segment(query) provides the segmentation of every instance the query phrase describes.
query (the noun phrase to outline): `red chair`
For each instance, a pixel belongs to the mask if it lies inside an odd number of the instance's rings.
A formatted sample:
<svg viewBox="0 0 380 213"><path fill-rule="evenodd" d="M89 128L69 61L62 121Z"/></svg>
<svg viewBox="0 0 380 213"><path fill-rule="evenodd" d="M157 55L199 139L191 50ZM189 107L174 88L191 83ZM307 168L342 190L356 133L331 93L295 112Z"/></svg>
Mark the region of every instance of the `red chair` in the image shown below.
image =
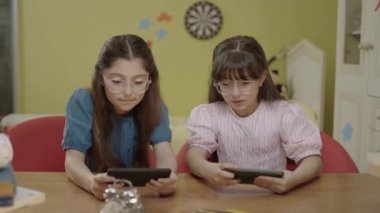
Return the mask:
<svg viewBox="0 0 380 213"><path fill-rule="evenodd" d="M322 173L359 173L358 169L354 162L341 144L335 140L325 133L321 132L322 147L321 152L321 157L323 168ZM184 144L178 152L176 157L177 161L178 168L178 172L183 173L188 173L189 170L186 164L186 154L189 148L188 144ZM290 170L294 170L297 166L289 160L287 167Z"/></svg>
<svg viewBox="0 0 380 213"><path fill-rule="evenodd" d="M63 137L63 131L65 123L65 115L58 115L56 116L47 116L31 119L15 125L6 129L5 132L9 137L14 151L14 158L12 162L12 165L15 171L38 171L61 172L65 171L64 164L65 155L61 145Z"/></svg>
<svg viewBox="0 0 380 213"><path fill-rule="evenodd" d="M321 136L323 147L322 145L321 156L324 174L325 173L359 173L359 171L357 167L352 159L342 145L338 142L328 135L322 132L321 131Z"/></svg>
<svg viewBox="0 0 380 213"><path fill-rule="evenodd" d="M152 147L149 147L148 150L148 154L149 168L155 168L156 166L155 155L154 151Z"/></svg>
<svg viewBox="0 0 380 213"><path fill-rule="evenodd" d="M186 142L180 149L177 153L176 157L177 165L177 172L182 173L188 173L190 172L187 166L186 161L186 155L189 148L189 146Z"/></svg>

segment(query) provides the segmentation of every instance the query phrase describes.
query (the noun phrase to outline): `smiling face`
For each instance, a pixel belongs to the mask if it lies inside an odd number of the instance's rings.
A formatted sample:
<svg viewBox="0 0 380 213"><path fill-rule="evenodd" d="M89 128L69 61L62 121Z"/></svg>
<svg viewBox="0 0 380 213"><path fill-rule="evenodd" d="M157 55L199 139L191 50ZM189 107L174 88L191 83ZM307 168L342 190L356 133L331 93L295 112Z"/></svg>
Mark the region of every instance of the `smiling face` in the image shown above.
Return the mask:
<svg viewBox="0 0 380 213"><path fill-rule="evenodd" d="M115 60L112 64L110 68L104 70L103 76L105 87L105 91L107 98L112 105L116 113L122 116L130 112L134 107L140 103L144 96L145 92L149 85L149 74L144 68L142 60L137 58L131 60L119 59ZM145 85L144 90L139 89L141 85Z"/></svg>

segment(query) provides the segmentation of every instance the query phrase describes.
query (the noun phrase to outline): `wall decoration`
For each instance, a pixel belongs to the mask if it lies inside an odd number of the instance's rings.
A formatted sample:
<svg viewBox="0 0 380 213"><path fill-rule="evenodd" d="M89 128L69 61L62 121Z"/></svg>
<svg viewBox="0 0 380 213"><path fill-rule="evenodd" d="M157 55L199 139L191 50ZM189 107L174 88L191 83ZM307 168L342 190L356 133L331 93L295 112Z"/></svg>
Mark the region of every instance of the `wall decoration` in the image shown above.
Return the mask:
<svg viewBox="0 0 380 213"><path fill-rule="evenodd" d="M155 42L156 41L161 41L167 38L168 32L165 28L170 24L172 20L172 16L170 15L166 12L161 12L157 17L153 19L145 17L139 20L138 26L139 30L143 30L143 35L141 35L141 36L146 38L146 42L147 44L151 49ZM152 35L154 35L154 38L151 38ZM145 33L148 36L144 36Z"/></svg>
<svg viewBox="0 0 380 213"><path fill-rule="evenodd" d="M198 39L209 39L213 37L218 34L222 27L223 22L223 18L221 12L217 6L210 2L206 1L199 1L190 6L186 12L185 17L185 27L189 34Z"/></svg>
<svg viewBox="0 0 380 213"><path fill-rule="evenodd" d="M148 40L146 40L147 45L150 49L152 47L153 43L149 38Z"/></svg>
<svg viewBox="0 0 380 213"><path fill-rule="evenodd" d="M161 40L165 38L167 33L167 31L160 29L161 30L157 31L156 35L158 40Z"/></svg>
<svg viewBox="0 0 380 213"><path fill-rule="evenodd" d="M171 22L172 17L168 14L166 12L162 12L157 18L157 21L160 22Z"/></svg>
<svg viewBox="0 0 380 213"><path fill-rule="evenodd" d="M351 141L353 132L353 128L351 123L346 123L343 128L342 130L342 134L343 138L342 136L344 142L347 143Z"/></svg>
<svg viewBox="0 0 380 213"><path fill-rule="evenodd" d="M145 19L140 20L139 24L139 28L142 29L147 30L151 27L152 23L148 18L143 18Z"/></svg>

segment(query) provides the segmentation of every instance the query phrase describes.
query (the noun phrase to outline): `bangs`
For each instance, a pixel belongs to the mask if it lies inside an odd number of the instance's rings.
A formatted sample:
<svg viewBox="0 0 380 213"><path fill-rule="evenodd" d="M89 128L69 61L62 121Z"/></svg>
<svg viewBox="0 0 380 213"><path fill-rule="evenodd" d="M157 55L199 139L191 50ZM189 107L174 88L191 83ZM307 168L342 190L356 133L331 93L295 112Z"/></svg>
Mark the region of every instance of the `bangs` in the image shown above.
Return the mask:
<svg viewBox="0 0 380 213"><path fill-rule="evenodd" d="M264 69L260 67L254 57L244 52L238 51L228 51L223 54L219 55L214 61L213 68L213 77L212 75L214 81L229 80L255 80L259 79Z"/></svg>

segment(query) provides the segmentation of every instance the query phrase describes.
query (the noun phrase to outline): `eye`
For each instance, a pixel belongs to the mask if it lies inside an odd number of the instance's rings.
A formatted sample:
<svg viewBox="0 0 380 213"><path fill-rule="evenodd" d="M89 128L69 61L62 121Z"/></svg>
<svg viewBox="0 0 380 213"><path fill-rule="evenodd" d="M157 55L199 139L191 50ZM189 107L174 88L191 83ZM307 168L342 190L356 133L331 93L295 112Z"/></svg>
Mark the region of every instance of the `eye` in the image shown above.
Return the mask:
<svg viewBox="0 0 380 213"><path fill-rule="evenodd" d="M136 85L140 85L145 83L145 80L135 80L134 83Z"/></svg>
<svg viewBox="0 0 380 213"><path fill-rule="evenodd" d="M251 81L242 81L241 84L244 85L249 85L253 82Z"/></svg>
<svg viewBox="0 0 380 213"><path fill-rule="evenodd" d="M120 84L123 82L119 79L110 79L113 84Z"/></svg>
<svg viewBox="0 0 380 213"><path fill-rule="evenodd" d="M220 82L219 85L225 87L227 87L232 86L232 82Z"/></svg>

